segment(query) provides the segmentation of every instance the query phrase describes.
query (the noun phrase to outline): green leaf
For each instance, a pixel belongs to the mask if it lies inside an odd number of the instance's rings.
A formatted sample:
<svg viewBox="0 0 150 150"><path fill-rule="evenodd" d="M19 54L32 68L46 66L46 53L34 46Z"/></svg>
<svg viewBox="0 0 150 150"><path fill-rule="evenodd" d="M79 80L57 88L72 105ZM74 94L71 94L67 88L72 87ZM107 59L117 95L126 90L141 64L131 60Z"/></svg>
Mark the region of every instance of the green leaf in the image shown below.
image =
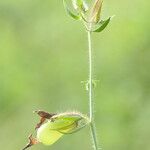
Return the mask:
<svg viewBox="0 0 150 150"><path fill-rule="evenodd" d="M109 17L109 18L103 21L103 20L99 22L98 26L100 26L98 28L92 31L93 32L100 32L104 30L106 28L110 21L112 17Z"/></svg>
<svg viewBox="0 0 150 150"><path fill-rule="evenodd" d="M82 0L72 0L72 3L74 7L74 9L78 9L77 8L82 6L83 2Z"/></svg>
<svg viewBox="0 0 150 150"><path fill-rule="evenodd" d="M56 119L60 120L58 119L63 119L63 121L67 121L68 122L69 120L71 124L69 125L64 128L59 129L59 131L57 128L57 131L61 132L59 133L67 134L71 134L76 132L80 130L86 126L88 124L89 124L90 121L88 117L80 113L76 112L68 112L70 113L65 113L61 114L61 116ZM71 122L72 120L72 124Z"/></svg>
<svg viewBox="0 0 150 150"><path fill-rule="evenodd" d="M51 124L51 130L56 130L60 132L65 134L69 134L74 132L78 130L80 128L87 125L89 122L89 118L88 118L84 115L80 113L76 112L68 112L66 113L61 113L52 117Z"/></svg>
<svg viewBox="0 0 150 150"><path fill-rule="evenodd" d="M68 7L66 1L67 0L63 0L64 7L66 10L66 11L68 14L69 15L74 19L77 20L81 19L80 15L77 15L72 12Z"/></svg>
<svg viewBox="0 0 150 150"><path fill-rule="evenodd" d="M62 114L65 116L58 116L60 115L53 116L56 118L52 118L51 123L51 128L49 129L54 130L63 130L68 129L69 126L72 126L73 123L80 120L81 119L80 115L79 117L76 117L72 116L72 117L65 114Z"/></svg>
<svg viewBox="0 0 150 150"><path fill-rule="evenodd" d="M82 12L86 12L88 10L88 6L86 2L83 0L72 0L72 2L74 9L81 13Z"/></svg>

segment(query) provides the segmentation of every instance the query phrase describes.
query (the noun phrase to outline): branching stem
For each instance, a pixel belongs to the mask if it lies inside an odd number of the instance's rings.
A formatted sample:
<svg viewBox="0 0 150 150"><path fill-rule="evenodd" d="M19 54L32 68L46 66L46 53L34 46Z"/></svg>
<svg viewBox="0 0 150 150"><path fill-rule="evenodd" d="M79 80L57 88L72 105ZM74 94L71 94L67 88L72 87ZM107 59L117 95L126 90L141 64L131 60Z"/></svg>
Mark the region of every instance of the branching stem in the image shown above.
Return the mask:
<svg viewBox="0 0 150 150"><path fill-rule="evenodd" d="M89 105L90 121L91 121L90 126L91 133L93 144L94 150L98 150L98 144L97 139L95 126L94 115L94 109L93 94L93 88L92 81L93 79L92 70L93 72L92 67L92 46L91 35L91 31L87 31L88 33L88 47L89 63Z"/></svg>

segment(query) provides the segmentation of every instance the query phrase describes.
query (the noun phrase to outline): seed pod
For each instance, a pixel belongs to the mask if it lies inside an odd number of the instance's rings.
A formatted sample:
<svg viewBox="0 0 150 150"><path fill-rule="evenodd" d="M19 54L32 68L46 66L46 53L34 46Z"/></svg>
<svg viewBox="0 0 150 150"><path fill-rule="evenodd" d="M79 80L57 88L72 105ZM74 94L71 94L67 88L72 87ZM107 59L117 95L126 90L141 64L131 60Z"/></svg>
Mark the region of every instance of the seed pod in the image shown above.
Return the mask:
<svg viewBox="0 0 150 150"><path fill-rule="evenodd" d="M92 6L90 11L89 20L90 23L98 23L100 21L100 17L102 6L103 1L101 0L96 0Z"/></svg>
<svg viewBox="0 0 150 150"><path fill-rule="evenodd" d="M62 135L63 137L63 134L57 131L53 130L51 130L51 124L52 123L48 122L44 124L37 130L37 140L45 145L51 145L57 141Z"/></svg>
<svg viewBox="0 0 150 150"><path fill-rule="evenodd" d="M43 124L37 131L37 140L42 143L46 145L50 145L54 143L65 134L70 134L76 132L85 126L89 123L89 119L85 116L84 115L79 113L70 112L68 113L61 113L57 115L54 115L48 122Z"/></svg>

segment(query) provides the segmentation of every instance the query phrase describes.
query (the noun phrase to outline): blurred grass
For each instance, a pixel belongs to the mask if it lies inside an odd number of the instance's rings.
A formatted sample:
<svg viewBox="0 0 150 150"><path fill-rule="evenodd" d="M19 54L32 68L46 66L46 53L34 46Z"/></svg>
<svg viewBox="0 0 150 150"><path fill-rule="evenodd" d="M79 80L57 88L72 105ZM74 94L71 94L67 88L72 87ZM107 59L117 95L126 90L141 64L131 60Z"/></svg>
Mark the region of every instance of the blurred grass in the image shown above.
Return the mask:
<svg viewBox="0 0 150 150"><path fill-rule="evenodd" d="M34 1L24 0L1 0L0 3L0 115L1 119L0 124L0 146L7 150L12 150L21 149L26 142L28 136L39 118L32 113L33 110L40 109L46 110L52 112L70 110L78 110L86 113L88 110L87 95L79 82L87 79L87 38L84 29L80 23L70 19L65 13L61 1L57 0L53 1L49 0L43 1L38 0ZM98 136L101 141L103 149L107 150L111 149L120 150L149 150L150 126L150 101L150 48L149 41L150 37L149 32L150 32L149 9L150 2L137 0L129 1L113 1L107 0L104 4L103 18L115 14L116 16L106 30L100 34L93 35L94 51L94 58L95 78L100 80L99 84L95 92L96 121L97 125ZM81 132L63 138L51 147L45 147L41 145L31 148L44 150L49 149L85 149L90 150L91 146L88 128Z"/></svg>

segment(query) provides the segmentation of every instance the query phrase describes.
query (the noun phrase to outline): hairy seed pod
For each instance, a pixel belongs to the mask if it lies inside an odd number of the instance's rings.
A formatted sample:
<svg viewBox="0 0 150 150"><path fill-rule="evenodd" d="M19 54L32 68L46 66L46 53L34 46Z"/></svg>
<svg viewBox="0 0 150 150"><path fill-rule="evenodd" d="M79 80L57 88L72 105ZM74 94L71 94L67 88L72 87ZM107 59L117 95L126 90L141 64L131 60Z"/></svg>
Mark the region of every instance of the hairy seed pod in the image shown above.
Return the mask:
<svg viewBox="0 0 150 150"><path fill-rule="evenodd" d="M44 124L37 130L37 140L45 145L51 145L56 142L59 138L63 136L63 134L59 132L54 130L50 130L51 126L51 124L52 123L48 122Z"/></svg>
<svg viewBox="0 0 150 150"><path fill-rule="evenodd" d="M54 115L49 121L45 123L41 126L40 127L37 131L37 140L42 143L46 145L52 145L54 143L65 134L70 134L76 132L80 129L87 125L89 123L89 119L83 115L79 113L70 112L68 113L61 113L57 115Z"/></svg>

